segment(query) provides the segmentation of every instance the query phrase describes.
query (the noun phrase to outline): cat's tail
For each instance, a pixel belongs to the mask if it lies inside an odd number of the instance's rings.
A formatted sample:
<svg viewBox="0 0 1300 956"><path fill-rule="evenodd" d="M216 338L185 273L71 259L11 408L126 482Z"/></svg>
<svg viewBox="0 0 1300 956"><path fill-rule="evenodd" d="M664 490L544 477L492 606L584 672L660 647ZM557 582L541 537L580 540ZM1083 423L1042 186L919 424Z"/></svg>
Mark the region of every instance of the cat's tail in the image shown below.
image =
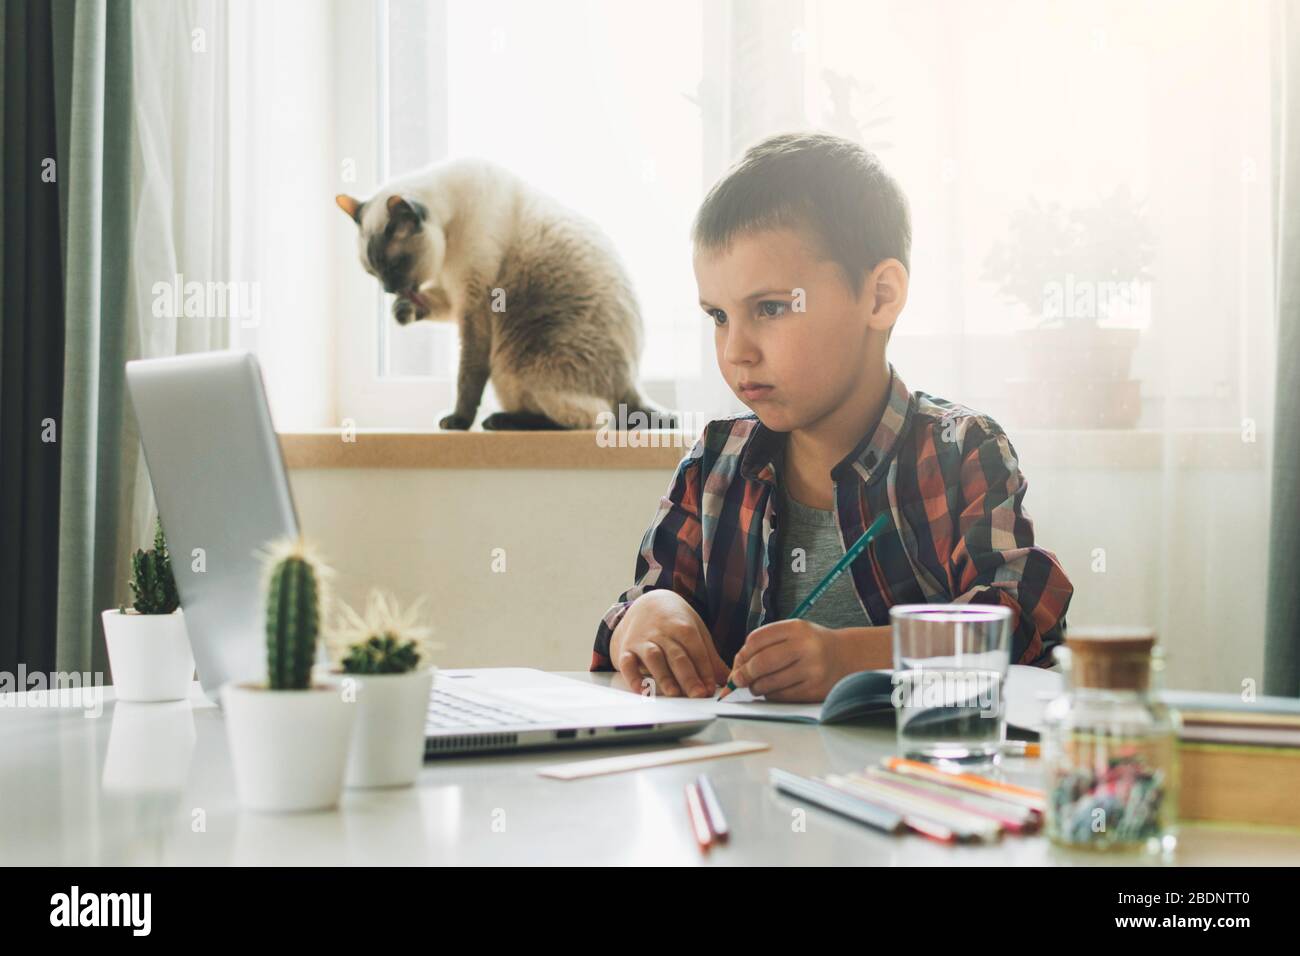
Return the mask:
<svg viewBox="0 0 1300 956"><path fill-rule="evenodd" d="M646 427L669 429L679 427L679 417L675 411L663 407L643 397L634 385L619 399L619 403L625 410L621 409L625 420L630 420L633 413L641 412L649 423Z"/></svg>

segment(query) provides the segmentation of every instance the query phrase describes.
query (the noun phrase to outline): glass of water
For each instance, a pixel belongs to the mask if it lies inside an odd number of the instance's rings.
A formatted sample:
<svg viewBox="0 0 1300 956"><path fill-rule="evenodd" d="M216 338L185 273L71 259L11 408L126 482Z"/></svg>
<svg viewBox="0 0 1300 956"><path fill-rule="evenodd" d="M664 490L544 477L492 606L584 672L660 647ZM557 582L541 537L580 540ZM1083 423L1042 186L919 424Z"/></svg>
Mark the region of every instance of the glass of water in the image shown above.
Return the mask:
<svg viewBox="0 0 1300 956"><path fill-rule="evenodd" d="M905 758L972 764L992 762L998 754L1003 735L1005 712L1004 687L1010 661L1010 609L1000 605L957 604L953 605L899 605L891 608L893 647L893 702L896 712L899 751Z"/></svg>

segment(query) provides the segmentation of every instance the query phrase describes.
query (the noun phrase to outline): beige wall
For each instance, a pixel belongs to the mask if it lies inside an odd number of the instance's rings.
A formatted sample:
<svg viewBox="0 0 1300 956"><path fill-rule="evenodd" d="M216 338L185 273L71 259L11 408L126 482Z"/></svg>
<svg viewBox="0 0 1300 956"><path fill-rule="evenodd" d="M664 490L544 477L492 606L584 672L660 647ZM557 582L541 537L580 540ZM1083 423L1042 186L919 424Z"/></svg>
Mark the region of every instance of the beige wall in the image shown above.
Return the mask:
<svg viewBox="0 0 1300 956"><path fill-rule="evenodd" d="M665 488L671 472L579 470L313 469L292 471L291 483L302 528L318 542L336 572L336 591L345 601L360 602L373 584L394 590L404 601L427 594L437 639L445 645L437 662L442 666L528 666L565 670L586 670L598 619L632 578L637 546ZM493 551L504 548L505 572L493 571Z"/></svg>
<svg viewBox="0 0 1300 956"><path fill-rule="evenodd" d="M359 602L372 584L391 588L405 601L426 593L432 606L442 666L526 665L552 669L586 669L597 619L631 580L637 547L672 469L368 468L294 468L290 476L303 528L318 541L337 571L337 591L346 601ZM1169 650L1169 685L1233 691L1246 677L1262 682L1264 576L1267 550L1266 483L1258 450L1243 452L1230 441L1171 448L1167 439L1153 433L1106 440L1103 448L1022 438L1016 442L1030 487L1026 501L1041 543L1056 552L1077 587L1068 621L1076 625L1136 623L1156 627ZM505 573L492 571L494 548L505 549ZM1097 548L1105 550L1105 572L1092 571Z"/></svg>

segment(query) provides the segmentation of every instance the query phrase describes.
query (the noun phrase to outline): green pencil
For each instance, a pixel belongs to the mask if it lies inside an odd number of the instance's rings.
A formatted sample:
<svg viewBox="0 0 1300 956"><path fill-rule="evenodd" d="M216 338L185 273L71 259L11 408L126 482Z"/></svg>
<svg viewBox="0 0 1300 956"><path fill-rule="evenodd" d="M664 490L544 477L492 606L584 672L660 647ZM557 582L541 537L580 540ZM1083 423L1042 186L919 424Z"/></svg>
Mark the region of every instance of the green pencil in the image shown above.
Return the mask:
<svg viewBox="0 0 1300 956"><path fill-rule="evenodd" d="M855 543L836 563L818 584L797 607L788 619L795 620L804 618L813 605L829 588L835 581L869 545L889 521L889 513L881 513ZM738 688L729 676L724 692L719 696L719 700Z"/></svg>

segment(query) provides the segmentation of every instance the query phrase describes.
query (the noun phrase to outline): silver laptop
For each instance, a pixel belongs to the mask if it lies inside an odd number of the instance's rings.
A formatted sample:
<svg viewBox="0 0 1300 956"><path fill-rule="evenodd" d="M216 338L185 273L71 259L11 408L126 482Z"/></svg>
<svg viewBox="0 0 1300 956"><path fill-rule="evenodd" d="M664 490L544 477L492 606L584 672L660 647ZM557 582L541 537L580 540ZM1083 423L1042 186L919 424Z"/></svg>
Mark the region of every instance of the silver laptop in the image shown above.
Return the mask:
<svg viewBox="0 0 1300 956"><path fill-rule="evenodd" d="M152 485L172 556L172 563L201 686L214 700L221 685L232 680L264 680L266 673L261 565L255 553L271 539L298 533L298 523L258 364L252 353L208 352L177 357L127 362L126 375ZM687 736L701 730L714 718L680 702L657 700L527 668L439 670L429 707L426 755L580 745Z"/></svg>

